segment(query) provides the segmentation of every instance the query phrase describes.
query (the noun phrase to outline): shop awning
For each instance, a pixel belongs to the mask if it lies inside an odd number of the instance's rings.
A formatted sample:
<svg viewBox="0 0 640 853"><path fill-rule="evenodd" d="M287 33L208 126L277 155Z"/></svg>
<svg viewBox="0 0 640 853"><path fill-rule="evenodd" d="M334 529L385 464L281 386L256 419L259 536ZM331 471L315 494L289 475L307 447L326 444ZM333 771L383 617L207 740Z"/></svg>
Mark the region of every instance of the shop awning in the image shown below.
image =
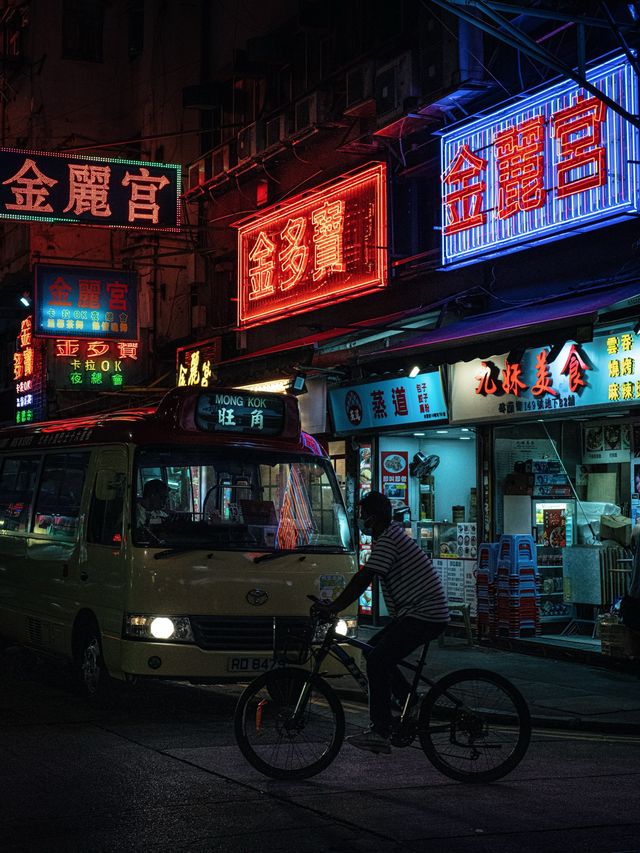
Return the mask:
<svg viewBox="0 0 640 853"><path fill-rule="evenodd" d="M640 316L640 281L629 284L613 285L575 296L529 303L519 306L469 317L442 327L417 334L371 354L371 359L410 357L424 354L436 361L451 363L455 361L500 354L508 351L516 345L525 347L558 342L577 337L581 340L589 339L593 325L604 310L620 312L620 318Z"/></svg>

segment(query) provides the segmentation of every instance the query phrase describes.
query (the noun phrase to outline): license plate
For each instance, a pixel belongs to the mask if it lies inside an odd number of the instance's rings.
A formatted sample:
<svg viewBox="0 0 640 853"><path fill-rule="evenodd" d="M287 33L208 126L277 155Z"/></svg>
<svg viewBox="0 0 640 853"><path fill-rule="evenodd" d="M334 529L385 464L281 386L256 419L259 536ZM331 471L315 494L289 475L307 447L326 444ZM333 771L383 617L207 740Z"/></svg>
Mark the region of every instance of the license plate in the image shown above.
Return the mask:
<svg viewBox="0 0 640 853"><path fill-rule="evenodd" d="M273 665L273 657L243 657L230 657L227 662L227 671L239 673L258 673L269 670Z"/></svg>

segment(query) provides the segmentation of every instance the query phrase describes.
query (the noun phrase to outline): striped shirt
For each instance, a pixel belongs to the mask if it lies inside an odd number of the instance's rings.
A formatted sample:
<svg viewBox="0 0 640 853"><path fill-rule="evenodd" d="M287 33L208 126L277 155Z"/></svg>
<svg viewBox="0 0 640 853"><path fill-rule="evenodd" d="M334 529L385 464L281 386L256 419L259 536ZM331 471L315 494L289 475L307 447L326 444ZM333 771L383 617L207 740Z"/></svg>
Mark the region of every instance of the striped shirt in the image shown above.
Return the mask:
<svg viewBox="0 0 640 853"><path fill-rule="evenodd" d="M406 534L403 525L393 521L373 544L371 554L365 568L379 576L382 589L389 613L393 617L409 616L437 623L447 623L449 619L449 609L447 599L440 579L436 573L431 560L415 541Z"/></svg>

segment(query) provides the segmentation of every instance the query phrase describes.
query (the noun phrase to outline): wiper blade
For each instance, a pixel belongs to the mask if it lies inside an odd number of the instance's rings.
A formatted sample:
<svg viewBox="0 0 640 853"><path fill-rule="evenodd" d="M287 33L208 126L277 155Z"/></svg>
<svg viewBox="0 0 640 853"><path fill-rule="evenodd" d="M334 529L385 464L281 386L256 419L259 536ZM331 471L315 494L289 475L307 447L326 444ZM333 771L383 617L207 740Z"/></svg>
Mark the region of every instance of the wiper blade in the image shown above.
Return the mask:
<svg viewBox="0 0 640 853"><path fill-rule="evenodd" d="M177 556L205 549L201 548L188 547L190 548L180 548L168 549L155 553L153 558L157 560L168 559ZM206 555L209 559L214 555L210 553Z"/></svg>
<svg viewBox="0 0 640 853"><path fill-rule="evenodd" d="M256 563L264 562L291 555L299 554L303 555L317 553L324 553L339 554L346 553L346 549L338 546L316 545L310 545L292 549L282 549L271 552L264 553L254 557L253 562Z"/></svg>

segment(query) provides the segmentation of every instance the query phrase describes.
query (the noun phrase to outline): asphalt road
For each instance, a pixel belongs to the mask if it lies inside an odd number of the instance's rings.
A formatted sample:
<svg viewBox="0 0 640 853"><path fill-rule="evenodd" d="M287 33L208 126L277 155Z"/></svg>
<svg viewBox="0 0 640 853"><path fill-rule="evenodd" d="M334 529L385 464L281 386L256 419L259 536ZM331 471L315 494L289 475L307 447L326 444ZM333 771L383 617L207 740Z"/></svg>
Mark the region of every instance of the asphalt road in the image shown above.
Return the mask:
<svg viewBox="0 0 640 853"><path fill-rule="evenodd" d="M617 853L640 850L640 738L548 730L536 732L525 760L508 778L488 786L465 785L451 781L434 770L419 749L394 750L391 756L372 756L346 746L329 770L308 781L292 784L266 780L246 763L234 745L231 720L238 687L195 687L170 683L149 683L120 691L110 707L95 709L72 692L64 675L11 649L0 656L0 851L70 852L209 851L268 853L391 851L474 853L581 851ZM347 701L348 728L354 730L367 719L362 706Z"/></svg>

